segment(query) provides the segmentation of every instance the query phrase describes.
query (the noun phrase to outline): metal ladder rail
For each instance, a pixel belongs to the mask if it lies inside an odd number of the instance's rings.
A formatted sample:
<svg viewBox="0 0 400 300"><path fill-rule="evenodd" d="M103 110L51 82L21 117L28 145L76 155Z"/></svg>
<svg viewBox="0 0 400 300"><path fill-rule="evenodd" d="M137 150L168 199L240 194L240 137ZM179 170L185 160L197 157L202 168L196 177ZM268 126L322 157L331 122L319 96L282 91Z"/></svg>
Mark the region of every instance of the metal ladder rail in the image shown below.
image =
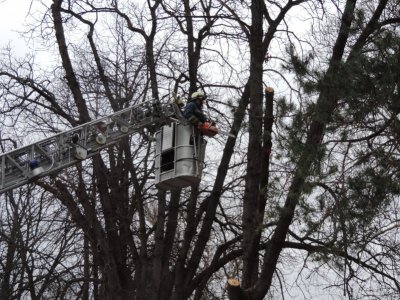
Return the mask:
<svg viewBox="0 0 400 300"><path fill-rule="evenodd" d="M98 153L103 149L118 142L123 137L137 132L145 128L154 129L166 123L170 122L169 117L175 117L179 109L174 103L164 104L151 100L119 111L93 121L89 122L34 143L0 155L0 194L17 187L34 181L39 178L55 173L80 161L88 158Z"/></svg>

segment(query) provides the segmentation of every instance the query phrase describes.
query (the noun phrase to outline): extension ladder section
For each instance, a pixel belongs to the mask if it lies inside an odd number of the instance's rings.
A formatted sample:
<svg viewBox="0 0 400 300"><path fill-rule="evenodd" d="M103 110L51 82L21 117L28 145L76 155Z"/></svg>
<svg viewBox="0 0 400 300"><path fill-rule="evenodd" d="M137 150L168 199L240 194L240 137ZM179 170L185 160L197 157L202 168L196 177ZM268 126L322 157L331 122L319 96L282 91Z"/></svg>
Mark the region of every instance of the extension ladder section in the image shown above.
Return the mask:
<svg viewBox="0 0 400 300"><path fill-rule="evenodd" d="M4 192L20 186L34 181L39 178L55 173L80 161L99 153L100 150L116 143L123 137L146 129L150 132L154 132L162 126L171 122L171 118L175 119L180 117L180 112L178 107L174 103L164 104L153 100L140 103L140 104L130 107L55 135L37 142L0 155L0 194Z"/></svg>

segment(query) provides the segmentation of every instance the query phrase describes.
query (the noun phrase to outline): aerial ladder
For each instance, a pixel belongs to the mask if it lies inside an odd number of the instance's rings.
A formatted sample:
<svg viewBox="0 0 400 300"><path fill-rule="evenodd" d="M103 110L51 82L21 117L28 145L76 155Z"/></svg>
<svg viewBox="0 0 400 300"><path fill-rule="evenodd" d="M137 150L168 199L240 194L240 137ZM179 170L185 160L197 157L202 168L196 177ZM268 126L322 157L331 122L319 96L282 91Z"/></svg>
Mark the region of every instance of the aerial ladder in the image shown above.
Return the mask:
<svg viewBox="0 0 400 300"><path fill-rule="evenodd" d="M98 154L101 150L119 142L125 136L141 132L155 132L156 142L155 163L156 187L165 190L184 187L200 181L205 149L205 142L201 135L195 134L193 126L189 125L182 116L178 106L173 103L162 104L158 101L150 100L86 123L31 144L0 155L0 194L26 184L34 182L40 178L56 173L77 163Z"/></svg>

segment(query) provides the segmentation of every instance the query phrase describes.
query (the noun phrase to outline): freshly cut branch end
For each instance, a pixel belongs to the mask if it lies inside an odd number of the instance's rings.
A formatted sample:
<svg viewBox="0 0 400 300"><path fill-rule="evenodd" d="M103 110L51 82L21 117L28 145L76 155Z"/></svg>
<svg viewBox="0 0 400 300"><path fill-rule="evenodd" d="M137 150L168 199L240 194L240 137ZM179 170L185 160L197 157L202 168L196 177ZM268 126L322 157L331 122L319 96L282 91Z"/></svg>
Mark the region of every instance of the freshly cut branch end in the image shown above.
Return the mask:
<svg viewBox="0 0 400 300"><path fill-rule="evenodd" d="M235 287L241 286L240 285L240 281L234 278L229 278L228 281L228 285Z"/></svg>
<svg viewBox="0 0 400 300"><path fill-rule="evenodd" d="M269 94L273 94L274 93L274 89L271 87L266 87L265 89L265 93Z"/></svg>
<svg viewBox="0 0 400 300"><path fill-rule="evenodd" d="M229 278L228 281L227 292L228 290L228 296L229 300L243 300L247 299L247 298L243 290L240 286L240 281L234 278Z"/></svg>

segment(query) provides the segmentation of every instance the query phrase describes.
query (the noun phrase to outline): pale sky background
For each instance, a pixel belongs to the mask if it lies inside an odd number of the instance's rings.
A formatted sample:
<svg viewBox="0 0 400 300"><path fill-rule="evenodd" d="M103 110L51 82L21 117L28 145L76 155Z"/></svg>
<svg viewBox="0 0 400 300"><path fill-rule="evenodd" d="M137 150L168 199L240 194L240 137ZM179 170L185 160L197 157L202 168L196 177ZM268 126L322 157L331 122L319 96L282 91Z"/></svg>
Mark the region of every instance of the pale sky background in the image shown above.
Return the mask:
<svg viewBox="0 0 400 300"><path fill-rule="evenodd" d="M0 51L9 47L12 49L12 53L15 58L20 58L25 56L28 54L34 54L36 62L40 61L40 66L43 67L51 62L52 53L50 47L44 47L42 43L37 41L34 44L34 39L30 39L28 34L22 37L21 32L27 32L32 26L32 23L38 25L44 13L51 4L52 0L0 0ZM36 35L40 34L40 32L36 31ZM39 21L34 21L34 19L39 19Z"/></svg>
<svg viewBox="0 0 400 300"><path fill-rule="evenodd" d="M20 35L16 32L23 30L23 25L28 14L31 0L0 0L0 48L3 48L9 44L14 48L16 48L22 51L26 46L26 41L20 37Z"/></svg>

